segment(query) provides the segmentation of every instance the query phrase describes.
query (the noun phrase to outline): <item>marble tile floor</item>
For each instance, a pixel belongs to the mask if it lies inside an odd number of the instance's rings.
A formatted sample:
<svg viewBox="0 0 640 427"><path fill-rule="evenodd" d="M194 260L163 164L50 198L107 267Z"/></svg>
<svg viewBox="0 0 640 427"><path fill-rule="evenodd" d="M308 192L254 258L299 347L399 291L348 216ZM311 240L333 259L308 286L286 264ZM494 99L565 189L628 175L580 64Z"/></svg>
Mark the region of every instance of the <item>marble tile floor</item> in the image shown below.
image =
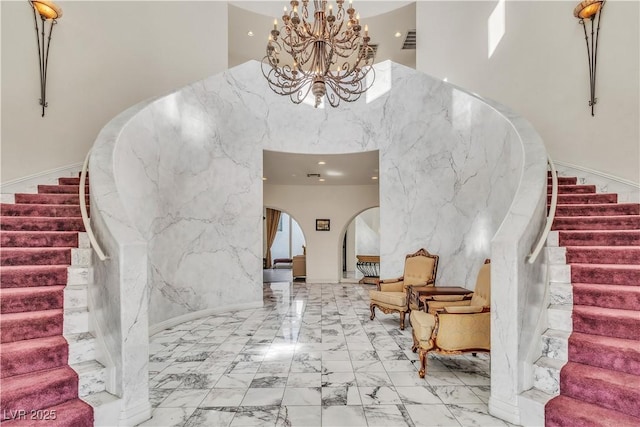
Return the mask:
<svg viewBox="0 0 640 427"><path fill-rule="evenodd" d="M153 408L152 418L140 426L505 426L509 424L488 414L487 406L490 386L488 355L447 357L430 354L426 379L418 378L418 356L411 352L411 328L399 331L398 316L379 313L374 321L369 320L369 285L275 282L264 284L264 308L211 316L182 324L154 335L150 342L150 397Z"/></svg>

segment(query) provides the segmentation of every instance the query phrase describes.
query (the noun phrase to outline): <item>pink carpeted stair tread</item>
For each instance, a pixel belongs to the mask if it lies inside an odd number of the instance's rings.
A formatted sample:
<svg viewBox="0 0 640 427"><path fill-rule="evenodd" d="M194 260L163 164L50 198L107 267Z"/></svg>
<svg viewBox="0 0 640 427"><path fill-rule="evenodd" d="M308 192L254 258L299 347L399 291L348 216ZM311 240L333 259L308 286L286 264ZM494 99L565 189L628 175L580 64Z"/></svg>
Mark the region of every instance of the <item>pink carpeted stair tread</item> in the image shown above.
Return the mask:
<svg viewBox="0 0 640 427"><path fill-rule="evenodd" d="M573 331L620 338L640 341L640 312L632 310L625 310L606 308L587 306L578 306L574 305L572 318L573 322Z"/></svg>
<svg viewBox="0 0 640 427"><path fill-rule="evenodd" d="M42 409L63 403L78 397L78 377L75 371L68 366L61 367L4 378L0 380L2 392L3 408L3 418L6 419L10 411L14 412L21 409Z"/></svg>
<svg viewBox="0 0 640 427"><path fill-rule="evenodd" d="M623 215L619 216L592 216L556 217L551 230L611 230L640 229L640 215Z"/></svg>
<svg viewBox="0 0 640 427"><path fill-rule="evenodd" d="M545 407L545 427L638 427L640 419L616 411L561 395L555 397L549 401Z"/></svg>
<svg viewBox="0 0 640 427"><path fill-rule="evenodd" d="M560 184L558 187L558 194L596 194L596 189L595 185L567 185ZM552 186L548 184L547 190L550 195L552 191Z"/></svg>
<svg viewBox="0 0 640 427"><path fill-rule="evenodd" d="M559 194L557 199L558 203L563 205L568 204L594 204L617 203L617 194L613 193L598 193L594 194ZM551 199L551 194L547 194L547 203L550 203Z"/></svg>
<svg viewBox="0 0 640 427"><path fill-rule="evenodd" d="M0 342L5 343L57 335L61 335L63 330L63 309L53 309L51 310L37 311L18 313L0 314Z"/></svg>
<svg viewBox="0 0 640 427"><path fill-rule="evenodd" d="M81 217L9 217L2 217L2 222L0 225L0 229L10 231L85 231Z"/></svg>
<svg viewBox="0 0 640 427"><path fill-rule="evenodd" d="M640 380L640 376L610 370L582 364L569 361L560 371L560 386L561 394L618 411L631 416L640 417Z"/></svg>
<svg viewBox="0 0 640 427"><path fill-rule="evenodd" d="M640 247L640 230L603 230L599 231L581 230L573 231L559 231L559 245L564 247L571 246L636 246Z"/></svg>
<svg viewBox="0 0 640 427"><path fill-rule="evenodd" d="M54 217L80 217L81 214L79 205L75 205L63 204L59 205L51 204L10 204L2 203L0 206L0 214L4 216L32 216L41 217L45 216Z"/></svg>
<svg viewBox="0 0 640 427"><path fill-rule="evenodd" d="M615 308L625 310L631 310L640 311L640 286L617 285L605 284L593 284L573 283L573 301L574 305L589 306L596 306L606 308Z"/></svg>
<svg viewBox="0 0 640 427"><path fill-rule="evenodd" d="M589 283L608 284L634 286L640 283L640 265L610 264L571 264L571 277L572 283Z"/></svg>
<svg viewBox="0 0 640 427"><path fill-rule="evenodd" d="M0 289L0 313L16 313L32 311L40 311L63 308L64 296L64 285L56 286L32 287Z"/></svg>
<svg viewBox="0 0 640 427"><path fill-rule="evenodd" d="M52 193L57 194L79 194L79 185L38 185L38 194L50 194ZM89 192L89 185L85 185L85 191L87 195Z"/></svg>
<svg viewBox="0 0 640 427"><path fill-rule="evenodd" d="M619 215L640 215L640 204L634 203L626 203L622 204L612 203L607 203L605 204L570 204L558 205L556 209L556 216L562 217L573 216L596 216Z"/></svg>
<svg viewBox="0 0 640 427"><path fill-rule="evenodd" d="M569 358L570 361L611 370L640 376L640 342L635 340L631 340L573 332L569 338L568 344Z"/></svg>
<svg viewBox="0 0 640 427"><path fill-rule="evenodd" d="M49 427L53 426L62 427L94 427L94 418L93 409L91 406L79 399L72 399L61 404L46 408L46 414L55 414L55 420L48 419L28 420L16 418L10 421L6 421L2 423L3 427Z"/></svg>
<svg viewBox="0 0 640 427"><path fill-rule="evenodd" d="M72 231L54 232L36 231L38 232L24 231L0 231L0 246L5 248L10 247L59 247L78 248L78 232Z"/></svg>
<svg viewBox="0 0 640 427"><path fill-rule="evenodd" d="M0 265L4 266L9 265L50 265L71 264L71 248L55 248L4 248L0 249Z"/></svg>
<svg viewBox="0 0 640 427"><path fill-rule="evenodd" d="M5 266L0 269L0 287L5 288L29 287L40 286L53 286L67 283L68 269L68 265L49 265L47 266Z"/></svg>
<svg viewBox="0 0 640 427"><path fill-rule="evenodd" d="M557 177L558 185L576 185L577 183L577 177ZM549 176L547 180L548 186L552 185L552 178Z"/></svg>
<svg viewBox="0 0 640 427"><path fill-rule="evenodd" d="M79 186L80 184L80 178L78 177L60 177L62 178L58 178L58 184L61 185L74 185ZM89 178L87 175L85 182L86 185L90 184L89 183Z"/></svg>
<svg viewBox="0 0 640 427"><path fill-rule="evenodd" d="M15 196L15 202L21 204L54 204L58 205L62 204L67 205L79 205L79 194L63 194L65 193L57 194L53 193L45 194L17 193ZM89 197L88 195L84 197L87 203L89 202Z"/></svg>
<svg viewBox="0 0 640 427"><path fill-rule="evenodd" d="M577 263L582 263L596 262L600 264L640 264L640 246L571 246L566 248L566 261L568 264Z"/></svg>
<svg viewBox="0 0 640 427"><path fill-rule="evenodd" d="M4 378L63 366L68 363L68 344L65 338L60 335L55 336L8 343L3 344L0 348L0 358L1 378Z"/></svg>

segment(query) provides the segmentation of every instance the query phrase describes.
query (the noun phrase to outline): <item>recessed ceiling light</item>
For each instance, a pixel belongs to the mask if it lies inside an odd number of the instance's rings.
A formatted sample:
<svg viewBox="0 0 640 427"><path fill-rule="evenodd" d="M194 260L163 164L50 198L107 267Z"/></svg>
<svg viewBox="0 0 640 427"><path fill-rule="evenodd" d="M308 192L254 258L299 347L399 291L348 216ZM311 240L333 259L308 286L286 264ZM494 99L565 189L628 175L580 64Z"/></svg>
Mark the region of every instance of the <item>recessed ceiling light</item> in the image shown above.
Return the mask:
<svg viewBox="0 0 640 427"><path fill-rule="evenodd" d="M268 179L266 177L262 177L262 180L265 181Z"/></svg>
<svg viewBox="0 0 640 427"><path fill-rule="evenodd" d="M397 38L401 37L402 33L401 32L397 32L393 35Z"/></svg>
<svg viewBox="0 0 640 427"><path fill-rule="evenodd" d="M320 161L319 160L318 165L324 165L327 163L324 161Z"/></svg>
<svg viewBox="0 0 640 427"><path fill-rule="evenodd" d="M320 182L324 182L326 180L324 178L320 178L319 180Z"/></svg>
<svg viewBox="0 0 640 427"><path fill-rule="evenodd" d="M251 31L248 31L247 34L249 37L253 37L254 35L255 34Z"/></svg>
<svg viewBox="0 0 640 427"><path fill-rule="evenodd" d="M371 178L372 180L376 180L379 178L376 176L372 176Z"/></svg>

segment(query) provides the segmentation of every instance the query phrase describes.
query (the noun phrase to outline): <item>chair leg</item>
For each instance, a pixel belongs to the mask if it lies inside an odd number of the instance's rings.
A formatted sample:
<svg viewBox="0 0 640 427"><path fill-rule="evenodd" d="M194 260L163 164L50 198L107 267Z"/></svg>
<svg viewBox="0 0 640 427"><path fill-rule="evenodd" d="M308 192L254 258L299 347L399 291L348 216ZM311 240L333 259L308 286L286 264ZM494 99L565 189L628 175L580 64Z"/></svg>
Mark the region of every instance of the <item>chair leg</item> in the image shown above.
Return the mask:
<svg viewBox="0 0 640 427"><path fill-rule="evenodd" d="M405 317L406 313L404 312L400 312L400 329L403 330L405 329Z"/></svg>
<svg viewBox="0 0 640 427"><path fill-rule="evenodd" d="M421 364L421 365L420 369L418 373L420 378L424 378L426 373L427 353L427 352L421 349L420 349L419 353L419 357Z"/></svg>
<svg viewBox="0 0 640 427"><path fill-rule="evenodd" d="M373 304L370 305L370 310L371 314L370 316L370 320L374 320L375 316L375 305Z"/></svg>

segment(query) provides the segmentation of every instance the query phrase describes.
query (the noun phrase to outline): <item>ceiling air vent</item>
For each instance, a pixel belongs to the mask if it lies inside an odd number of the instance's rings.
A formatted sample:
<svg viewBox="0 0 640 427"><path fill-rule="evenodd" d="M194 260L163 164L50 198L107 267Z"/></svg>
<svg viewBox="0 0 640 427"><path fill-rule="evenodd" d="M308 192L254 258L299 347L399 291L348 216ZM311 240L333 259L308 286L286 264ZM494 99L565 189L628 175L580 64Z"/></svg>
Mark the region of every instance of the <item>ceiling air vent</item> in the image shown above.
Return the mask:
<svg viewBox="0 0 640 427"><path fill-rule="evenodd" d="M366 58L367 60L371 59L373 60L374 59L377 52L378 46L378 44L369 44L368 46L372 49L369 49ZM362 50L362 45L361 45L359 50L359 54L361 54Z"/></svg>
<svg viewBox="0 0 640 427"><path fill-rule="evenodd" d="M412 30L408 30L408 31L405 37L402 47L402 49L411 49L415 50L416 48L416 30L414 29Z"/></svg>
<svg viewBox="0 0 640 427"><path fill-rule="evenodd" d="M319 178L322 176L318 173L307 173L307 177L310 178Z"/></svg>

